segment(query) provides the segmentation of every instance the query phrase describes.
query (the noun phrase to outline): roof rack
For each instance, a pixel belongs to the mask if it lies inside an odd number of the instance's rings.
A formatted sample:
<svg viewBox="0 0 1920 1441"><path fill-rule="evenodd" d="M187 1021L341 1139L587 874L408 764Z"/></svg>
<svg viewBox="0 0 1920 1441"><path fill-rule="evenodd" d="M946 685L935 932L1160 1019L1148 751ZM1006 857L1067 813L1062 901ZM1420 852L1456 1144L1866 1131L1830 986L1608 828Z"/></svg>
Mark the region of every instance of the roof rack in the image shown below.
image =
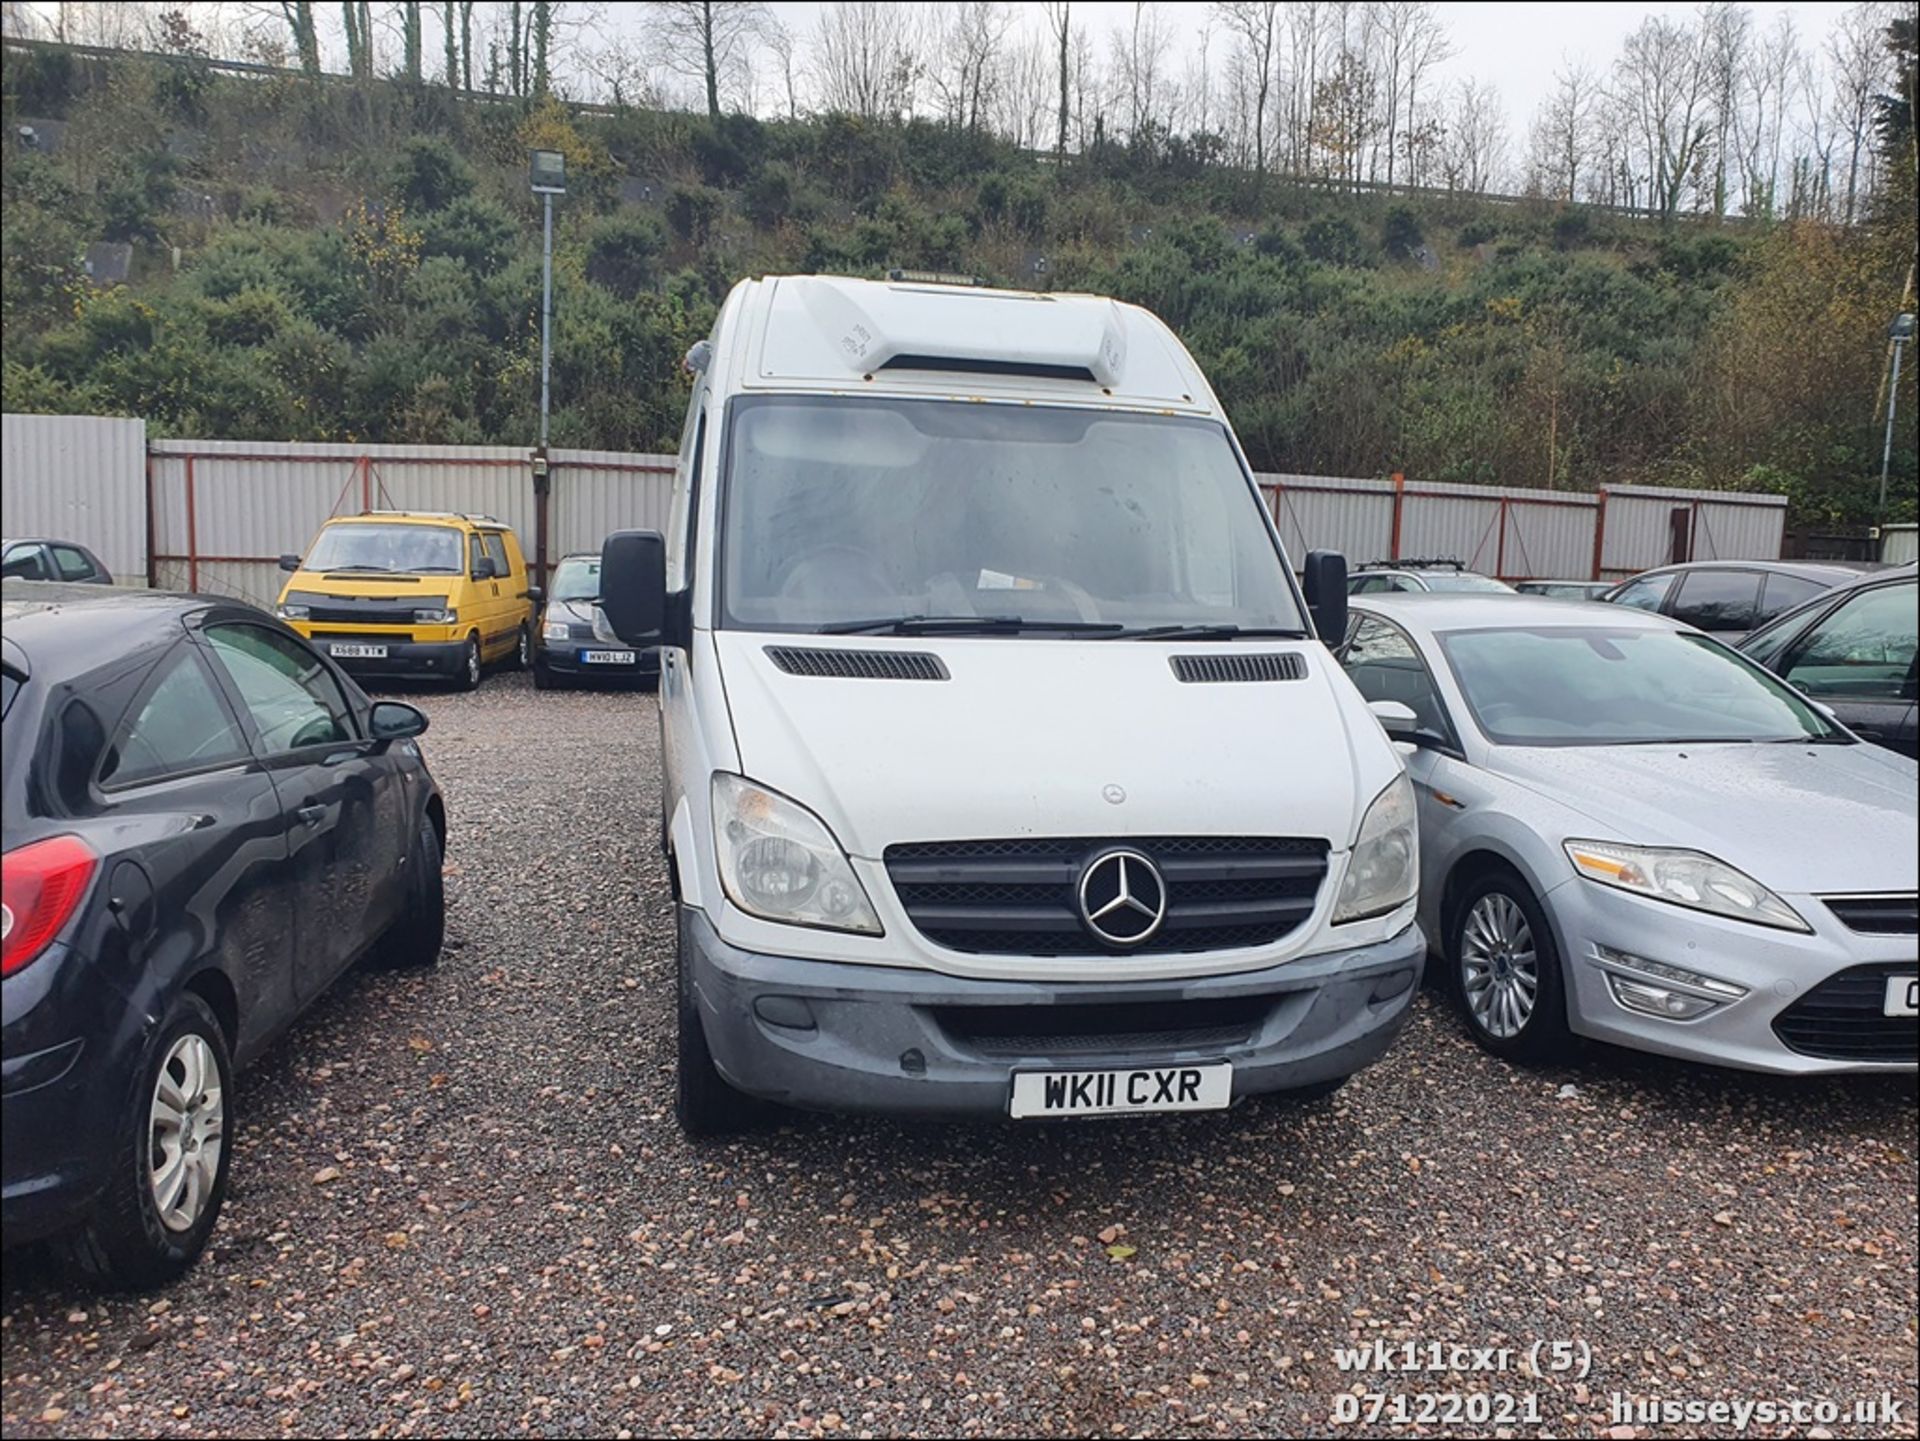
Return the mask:
<svg viewBox="0 0 1920 1441"><path fill-rule="evenodd" d="M419 511L403 508L386 507L363 510L360 515L403 516L442 519L462 519L473 523L499 525L503 523L489 514L479 513L436 511Z"/></svg>
<svg viewBox="0 0 1920 1441"><path fill-rule="evenodd" d="M981 278L967 274L895 267L887 270L887 280L892 283L948 285L981 288L985 283Z"/></svg>
<svg viewBox="0 0 1920 1441"><path fill-rule="evenodd" d="M1402 558L1370 562L1356 568L1357 571L1382 570L1429 570L1446 569L1462 573L1467 567L1456 558Z"/></svg>

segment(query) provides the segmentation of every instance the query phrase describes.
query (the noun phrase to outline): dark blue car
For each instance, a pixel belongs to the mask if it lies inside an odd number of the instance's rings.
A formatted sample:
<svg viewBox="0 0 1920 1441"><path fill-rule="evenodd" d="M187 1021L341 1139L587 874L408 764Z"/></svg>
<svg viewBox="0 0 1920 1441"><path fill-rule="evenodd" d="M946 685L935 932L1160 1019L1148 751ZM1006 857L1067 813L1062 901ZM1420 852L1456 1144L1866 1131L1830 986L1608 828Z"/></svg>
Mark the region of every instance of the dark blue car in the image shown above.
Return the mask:
<svg viewBox="0 0 1920 1441"><path fill-rule="evenodd" d="M445 807L415 742L427 720L414 706L369 700L348 677L288 628L254 608L212 597L9 580L0 591L1 820L5 909L0 914L0 1103L4 1108L4 1242L55 1241L84 1273L113 1286L158 1286L193 1264L221 1210L232 1156L232 1077L347 968L369 954L396 965L432 965L442 944Z"/></svg>

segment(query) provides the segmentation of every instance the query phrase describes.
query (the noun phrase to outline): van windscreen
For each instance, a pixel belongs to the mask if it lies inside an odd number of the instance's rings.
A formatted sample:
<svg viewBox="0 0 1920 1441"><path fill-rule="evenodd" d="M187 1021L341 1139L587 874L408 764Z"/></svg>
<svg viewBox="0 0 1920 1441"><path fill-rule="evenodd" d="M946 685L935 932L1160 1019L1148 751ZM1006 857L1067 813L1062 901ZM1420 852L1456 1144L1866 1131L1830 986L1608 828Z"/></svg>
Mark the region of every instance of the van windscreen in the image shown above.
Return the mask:
<svg viewBox="0 0 1920 1441"><path fill-rule="evenodd" d="M1295 630L1306 628L1253 487L1221 425L1212 421L1137 413L936 400L753 396L731 406L720 530L721 623L742 630L819 631L884 616L1017 617L1024 622L1127 631L1170 625Z"/></svg>
<svg viewBox="0 0 1920 1441"><path fill-rule="evenodd" d="M373 522L334 525L324 528L303 564L309 572L436 573L458 574L461 570L461 533L443 526Z"/></svg>

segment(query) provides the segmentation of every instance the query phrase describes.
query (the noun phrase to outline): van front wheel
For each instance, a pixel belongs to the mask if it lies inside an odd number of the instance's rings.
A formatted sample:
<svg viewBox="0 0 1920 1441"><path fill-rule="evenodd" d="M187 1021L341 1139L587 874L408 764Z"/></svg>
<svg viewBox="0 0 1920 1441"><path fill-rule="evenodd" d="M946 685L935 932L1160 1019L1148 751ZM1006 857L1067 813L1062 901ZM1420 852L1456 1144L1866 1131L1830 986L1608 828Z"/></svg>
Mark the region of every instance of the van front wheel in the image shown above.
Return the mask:
<svg viewBox="0 0 1920 1441"><path fill-rule="evenodd" d="M718 1072L706 1040L693 985L683 906L677 953L678 1000L677 1071L675 1115L683 1133L693 1139L734 1134L748 1127L757 1109L752 1099L731 1087Z"/></svg>
<svg viewBox="0 0 1920 1441"><path fill-rule="evenodd" d="M482 658L479 640L476 634L469 636L456 678L456 684L462 691L474 691L480 685L482 674Z"/></svg>

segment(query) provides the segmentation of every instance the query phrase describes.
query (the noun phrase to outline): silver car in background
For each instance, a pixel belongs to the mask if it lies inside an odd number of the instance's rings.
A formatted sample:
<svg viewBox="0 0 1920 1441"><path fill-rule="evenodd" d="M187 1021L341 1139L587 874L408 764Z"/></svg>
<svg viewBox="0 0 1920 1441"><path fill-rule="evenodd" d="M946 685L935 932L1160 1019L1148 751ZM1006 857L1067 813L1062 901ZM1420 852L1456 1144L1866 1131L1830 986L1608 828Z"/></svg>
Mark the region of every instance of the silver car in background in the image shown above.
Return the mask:
<svg viewBox="0 0 1920 1441"><path fill-rule="evenodd" d="M1920 815L1915 761L1862 742L1803 696L1711 638L1667 618L1607 605L1504 596L1356 597L1341 657L1351 678L1408 754L1421 812L1422 920L1471 1032L1486 1049L1513 1060L1563 1057L1573 1034L1716 1064L1780 1073L1916 1070Z"/></svg>

